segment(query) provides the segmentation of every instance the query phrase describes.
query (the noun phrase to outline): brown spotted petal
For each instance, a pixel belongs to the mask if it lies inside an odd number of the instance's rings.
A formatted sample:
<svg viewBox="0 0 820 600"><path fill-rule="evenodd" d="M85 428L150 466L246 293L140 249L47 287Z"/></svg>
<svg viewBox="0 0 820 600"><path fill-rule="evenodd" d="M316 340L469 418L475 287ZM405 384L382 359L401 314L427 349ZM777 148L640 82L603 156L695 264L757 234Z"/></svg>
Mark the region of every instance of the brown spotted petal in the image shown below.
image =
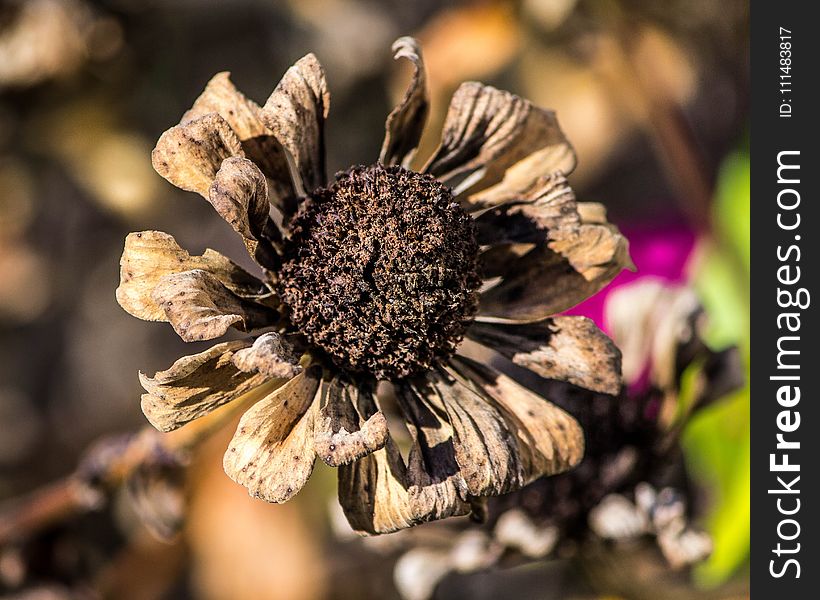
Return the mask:
<svg viewBox="0 0 820 600"><path fill-rule="evenodd" d="M451 361L457 372L480 389L495 405L498 410L504 414L506 422L517 439L525 484L538 478L564 472L579 463L583 456L584 448L584 434L577 421L563 410L517 383L510 378L488 367L459 356Z"/></svg>
<svg viewBox="0 0 820 600"><path fill-rule="evenodd" d="M262 374L242 372L233 365L232 360L236 353L248 345L249 341L234 341L218 344L203 352L178 359L169 369L157 372L152 378L140 372L140 382L147 393L143 394L141 404L143 412L152 425L163 432L172 431L261 386L268 378Z"/></svg>
<svg viewBox="0 0 820 600"><path fill-rule="evenodd" d="M336 374L329 380L323 380L319 397L319 407L314 430L314 447L318 456L327 464L334 467L350 463L380 449L385 445L388 435L387 421L383 413L376 408L373 398L373 390L363 383L358 385L346 380L342 375Z"/></svg>
<svg viewBox="0 0 820 600"><path fill-rule="evenodd" d="M541 109L513 94L475 82L468 82L461 85L453 95L444 124L441 144L423 170L445 181L465 172L473 172L470 178L473 190L481 189L500 181L499 186L528 188L539 176L559 171L568 174L575 166L574 151L561 130L553 112ZM471 204L479 204L474 195L469 197Z"/></svg>
<svg viewBox="0 0 820 600"><path fill-rule="evenodd" d="M388 437L384 448L339 469L339 497L340 503L353 529L362 533L376 534L387 533L425 522L470 513L470 507L466 483L460 473L453 442L453 431L442 406L435 407L408 385L399 387L399 400L412 440L407 467L392 439Z"/></svg>
<svg viewBox="0 0 820 600"><path fill-rule="evenodd" d="M237 90L231 81L229 72L221 72L212 78L201 95L197 99L190 110L183 115L181 123L185 123L211 113L218 113L229 125L239 139L245 155L254 162L268 179L272 203L283 213L287 213L295 195L286 158L282 147L262 121L260 107Z"/></svg>
<svg viewBox="0 0 820 600"><path fill-rule="evenodd" d="M561 316L530 324L510 324L474 323L466 333L470 338L497 351L518 365L526 368L545 378L563 381L598 392L617 395L621 386L621 354L613 342L588 318L576 316Z"/></svg>
<svg viewBox="0 0 820 600"><path fill-rule="evenodd" d="M313 402L318 389L320 372L316 369L310 369L298 375L250 408L243 416L224 456L223 464L225 472L231 479L247 488L250 495L270 502L281 503L287 501L299 492L312 473L315 457L312 442L315 411Z"/></svg>
<svg viewBox="0 0 820 600"><path fill-rule="evenodd" d="M206 271L233 293L243 298L262 300L269 294L269 289L260 281L219 253L209 249L201 256L192 256L178 245L171 235L157 231L144 231L130 234L126 237L120 272L121 281L116 293L117 302L128 312L141 319L156 321L167 321L165 310L151 296L163 276L196 269Z"/></svg>
<svg viewBox="0 0 820 600"><path fill-rule="evenodd" d="M470 494L477 496L498 495L522 488L524 478L518 452L517 441L509 430L501 413L480 394L450 375L432 372L427 375L425 382L418 389L418 393L427 397L430 404L445 410L453 431L453 441L455 457Z"/></svg>
<svg viewBox="0 0 820 600"><path fill-rule="evenodd" d="M261 112L261 118L286 151L297 187L304 186L298 191L301 195L325 184L324 122L328 115L330 98L323 70L314 54L308 54L293 65L285 74L267 101Z"/></svg>
<svg viewBox="0 0 820 600"><path fill-rule="evenodd" d="M180 337L187 342L207 340L224 335L231 326L243 331L248 331L273 324L277 318L276 312L266 306L240 297L233 293L212 274L203 270L196 269L179 273L165 275L159 281L152 294L153 301L163 308L167 319Z"/></svg>
<svg viewBox="0 0 820 600"><path fill-rule="evenodd" d="M251 347L238 350L231 359L235 367L246 373L259 373L269 378L282 378L289 379L302 372L302 368L299 364L299 357L298 353L289 342L276 332L270 332L262 335L256 339Z"/></svg>
<svg viewBox="0 0 820 600"><path fill-rule="evenodd" d="M245 156L240 141L225 119L216 113L210 113L168 129L159 139L152 153L152 163L156 171L167 180L181 189L198 193L207 199L210 187L223 161L233 156Z"/></svg>
<svg viewBox="0 0 820 600"><path fill-rule="evenodd" d="M392 110L387 118L385 126L386 132L380 155L380 162L386 165L397 165L408 166L414 155L422 135L429 109L429 103L424 64L419 43L413 37L401 37L393 45L394 59L405 58L413 64L414 70L411 81L400 104Z"/></svg>

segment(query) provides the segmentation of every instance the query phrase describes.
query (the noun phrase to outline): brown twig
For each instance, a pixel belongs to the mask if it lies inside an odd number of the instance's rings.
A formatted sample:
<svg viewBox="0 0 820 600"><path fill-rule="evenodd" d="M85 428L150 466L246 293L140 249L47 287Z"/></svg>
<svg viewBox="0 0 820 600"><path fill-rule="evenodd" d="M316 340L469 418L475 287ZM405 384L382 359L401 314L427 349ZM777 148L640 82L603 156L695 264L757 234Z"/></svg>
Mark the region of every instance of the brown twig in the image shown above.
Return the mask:
<svg viewBox="0 0 820 600"><path fill-rule="evenodd" d="M163 434L147 426L137 433L106 437L92 445L81 460L75 471L62 479L38 489L23 497L8 501L0 510L0 547L26 539L49 527L83 513L98 509L103 506L109 494L121 485L140 468L173 457L183 460L201 442L226 425L253 399L257 399L270 385L260 386L258 392L235 401L171 433Z"/></svg>

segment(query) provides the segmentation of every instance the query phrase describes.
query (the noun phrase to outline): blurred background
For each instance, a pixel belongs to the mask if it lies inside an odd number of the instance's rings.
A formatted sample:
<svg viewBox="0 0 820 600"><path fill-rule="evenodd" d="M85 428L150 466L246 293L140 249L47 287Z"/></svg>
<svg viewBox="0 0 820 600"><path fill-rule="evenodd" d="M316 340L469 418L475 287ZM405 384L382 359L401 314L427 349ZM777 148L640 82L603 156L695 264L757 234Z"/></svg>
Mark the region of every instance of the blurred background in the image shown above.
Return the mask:
<svg viewBox="0 0 820 600"><path fill-rule="evenodd" d="M676 431L675 454L685 477L690 521L711 536L711 554L690 567L639 555L640 543L603 545L606 556L586 551L578 539L535 561L498 556L477 568L451 568L423 590L402 582L401 558L411 549L437 544L436 530L404 540L365 542L348 538L333 511L334 473L320 468L297 499L281 507L253 500L222 473L221 460L232 426L202 445L185 470L166 464L157 494L118 490L78 511L0 539L0 593L2 598L491 598L742 598L748 596L749 502L749 392L743 381L749 358L749 5L744 0L520 0L514 1L274 0L0 0L0 527L29 495L74 471L89 446L144 427L137 370L153 373L192 351L166 325L141 322L125 313L114 300L124 236L132 230L157 229L169 232L192 254L211 246L247 266L241 241L199 196L178 191L152 171L149 154L158 136L180 118L215 72L229 70L237 87L262 104L288 66L308 52L316 52L326 71L332 98L327 133L329 172L377 159L386 116L403 91L409 73L390 56L391 41L406 33L421 39L433 106L420 156L432 151L451 93L464 80L481 80L554 109L580 159L570 180L580 200L600 202L631 241L637 273L624 273L597 297L572 311L594 317L624 348L630 395L661 389L679 413L697 396L710 399ZM702 354L683 357L678 329L673 360L653 337L659 317L633 316L642 340L619 330L611 300L638 284L688 291L699 302L697 332ZM714 353L733 347L734 377L731 386L703 374ZM587 428L588 447L596 448L595 426ZM658 373L662 360L673 361L666 374Z"/></svg>

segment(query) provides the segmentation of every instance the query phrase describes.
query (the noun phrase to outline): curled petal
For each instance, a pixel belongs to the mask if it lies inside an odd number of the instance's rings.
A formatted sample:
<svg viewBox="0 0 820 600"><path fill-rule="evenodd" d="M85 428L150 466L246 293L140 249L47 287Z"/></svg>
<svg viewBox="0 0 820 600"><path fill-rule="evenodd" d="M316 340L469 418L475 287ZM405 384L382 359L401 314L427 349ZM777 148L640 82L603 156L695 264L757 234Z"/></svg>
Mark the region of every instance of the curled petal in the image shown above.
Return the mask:
<svg viewBox="0 0 820 600"><path fill-rule="evenodd" d="M247 488L250 495L270 502L281 503L290 499L303 487L312 473L315 457L312 445L313 426L315 410L313 404L319 384L319 370L314 368L301 373L250 408L243 416L224 456L223 465L225 472L231 479Z"/></svg>
<svg viewBox="0 0 820 600"><path fill-rule="evenodd" d="M241 235L250 255L264 266L274 268L277 262L276 254L264 233L275 228L269 217L270 207L268 200L268 188L264 175L252 161L242 157L233 157L225 160L217 173L208 193L209 202L213 205L219 215L228 222L235 231Z"/></svg>
<svg viewBox="0 0 820 600"><path fill-rule="evenodd" d="M326 181L325 168L324 122L328 115L330 98L323 70L314 54L308 54L293 65L285 74L267 101L261 112L261 119L285 149L289 161L293 161L291 168L300 195L324 185Z"/></svg>
<svg viewBox="0 0 820 600"><path fill-rule="evenodd" d="M617 395L621 386L621 353L615 345L589 318L574 316L561 316L530 324L508 324L474 323L466 334L471 338L497 351L518 365L526 368L545 378L563 381L598 392Z"/></svg>
<svg viewBox="0 0 820 600"><path fill-rule="evenodd" d="M314 435L314 447L318 456L328 465L335 467L352 462L380 449L385 445L388 435L387 421L383 413L376 408L373 398L373 391L364 385L356 385L343 379L339 374L328 380L323 381L319 397L319 409L316 419Z"/></svg>
<svg viewBox="0 0 820 600"><path fill-rule="evenodd" d="M634 268L629 256L627 240L612 225L584 222L578 212L574 196L561 174L540 179L520 202L495 209L480 216L479 236L484 243L516 244L535 243L534 248L518 260L510 263L502 282L482 295L478 320L500 322L512 321L525 322L538 321L576 305L601 289L624 268Z"/></svg>
<svg viewBox="0 0 820 600"><path fill-rule="evenodd" d="M471 510L466 482L460 473L453 442L453 431L443 407L433 399L422 396L411 386L406 384L399 387L399 400L412 441L406 466L392 439L388 437L383 448L339 469L339 501L353 529L360 532L374 534L387 533L422 523L452 516L468 514Z"/></svg>
<svg viewBox="0 0 820 600"><path fill-rule="evenodd" d="M163 276L195 269L206 271L235 294L243 298L261 299L269 293L268 288L260 281L219 253L209 249L201 256L192 256L178 245L171 235L157 231L143 231L129 234L126 238L123 254L120 263L120 285L116 292L117 301L127 312L141 319L156 321L167 321L165 311L151 296Z"/></svg>
<svg viewBox="0 0 820 600"><path fill-rule="evenodd" d="M156 171L164 178L181 189L198 193L207 199L209 189L223 160L235 156L245 156L240 142L228 123L218 113L210 113L171 128L163 133L152 153L152 163Z"/></svg>
<svg viewBox="0 0 820 600"><path fill-rule="evenodd" d="M445 121L440 145L423 170L445 181L465 172L472 172L469 188L473 190L482 189L492 184L505 185L507 177L516 181L527 179L525 189L540 175L561 171L567 175L575 166L574 151L561 130L553 112L541 109L513 94L475 82L468 82L461 85L453 95ZM470 203L479 206L474 194L468 198Z"/></svg>
<svg viewBox="0 0 820 600"><path fill-rule="evenodd" d="M398 165L407 166L413 158L422 135L429 108L429 103L424 64L419 43L413 37L401 37L393 45L394 59L405 58L413 63L414 71L411 81L400 104L393 109L387 118L385 126L386 132L380 155L380 162L386 165Z"/></svg>
<svg viewBox="0 0 820 600"><path fill-rule="evenodd" d="M470 505L459 497L450 478L423 486L413 483L414 478L408 471L392 438L388 437L384 448L339 468L339 501L352 528L361 534L380 534L389 533L422 523L453 516L464 515L470 513Z"/></svg>
<svg viewBox="0 0 820 600"><path fill-rule="evenodd" d="M563 410L517 383L506 375L462 357L457 357L451 361L457 373L477 387L496 407L504 416L507 423L517 440L525 484L538 478L564 472L579 463L583 456L584 446L583 432L577 421Z"/></svg>
<svg viewBox="0 0 820 600"><path fill-rule="evenodd" d="M234 341L218 344L203 352L178 359L169 369L157 372L152 378L140 372L140 382L147 393L143 394L141 403L142 409L150 423L159 430L165 432L172 431L261 386L268 378L262 374L241 372L231 363L235 353L248 345L248 341Z"/></svg>
<svg viewBox="0 0 820 600"><path fill-rule="evenodd" d="M257 372L269 378L282 378L289 379L301 372L302 368L299 364L299 356L295 349L279 333L271 332L262 335L254 341L251 347L238 350L231 359L235 367L246 373L252 373Z"/></svg>
<svg viewBox="0 0 820 600"><path fill-rule="evenodd" d="M275 323L277 315L273 310L263 305L242 298L233 293L215 277L207 271L196 269L189 271L167 275L160 279L152 294L153 301L162 307L166 317L180 337L187 342L207 340L224 335L231 326L243 331L247 331Z"/></svg>
<svg viewBox="0 0 820 600"><path fill-rule="evenodd" d="M245 155L254 162L268 179L272 203L284 213L291 211L295 194L284 151L281 145L261 119L261 108L237 90L231 81L229 72L221 72L212 78L201 95L197 99L190 110L183 115L181 123L185 123L211 113L217 113L227 122L238 138Z"/></svg>
<svg viewBox="0 0 820 600"><path fill-rule="evenodd" d="M418 393L432 399L445 410L452 428L455 457L470 494L477 496L498 495L518 489L523 485L524 478L518 454L518 445L508 428L501 413L477 391L460 383L456 378L431 372Z"/></svg>

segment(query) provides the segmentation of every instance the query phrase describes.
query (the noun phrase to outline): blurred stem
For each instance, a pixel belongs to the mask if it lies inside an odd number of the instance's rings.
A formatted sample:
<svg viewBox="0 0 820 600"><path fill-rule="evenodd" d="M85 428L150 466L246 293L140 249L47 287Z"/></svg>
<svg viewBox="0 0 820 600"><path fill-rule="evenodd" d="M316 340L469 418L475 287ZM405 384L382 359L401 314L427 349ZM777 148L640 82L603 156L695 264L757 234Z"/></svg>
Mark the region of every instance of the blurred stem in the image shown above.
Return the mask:
<svg viewBox="0 0 820 600"><path fill-rule="evenodd" d="M134 434L104 438L91 446L73 473L34 491L23 497L10 500L0 508L0 548L14 542L28 538L49 527L78 515L98 509L104 504L107 496L124 482L140 467L154 463L163 456L176 456L184 459L203 441L227 425L251 402L259 399L280 385L280 381L273 380L263 385L242 397L175 431L163 434L150 427L146 427Z"/></svg>

